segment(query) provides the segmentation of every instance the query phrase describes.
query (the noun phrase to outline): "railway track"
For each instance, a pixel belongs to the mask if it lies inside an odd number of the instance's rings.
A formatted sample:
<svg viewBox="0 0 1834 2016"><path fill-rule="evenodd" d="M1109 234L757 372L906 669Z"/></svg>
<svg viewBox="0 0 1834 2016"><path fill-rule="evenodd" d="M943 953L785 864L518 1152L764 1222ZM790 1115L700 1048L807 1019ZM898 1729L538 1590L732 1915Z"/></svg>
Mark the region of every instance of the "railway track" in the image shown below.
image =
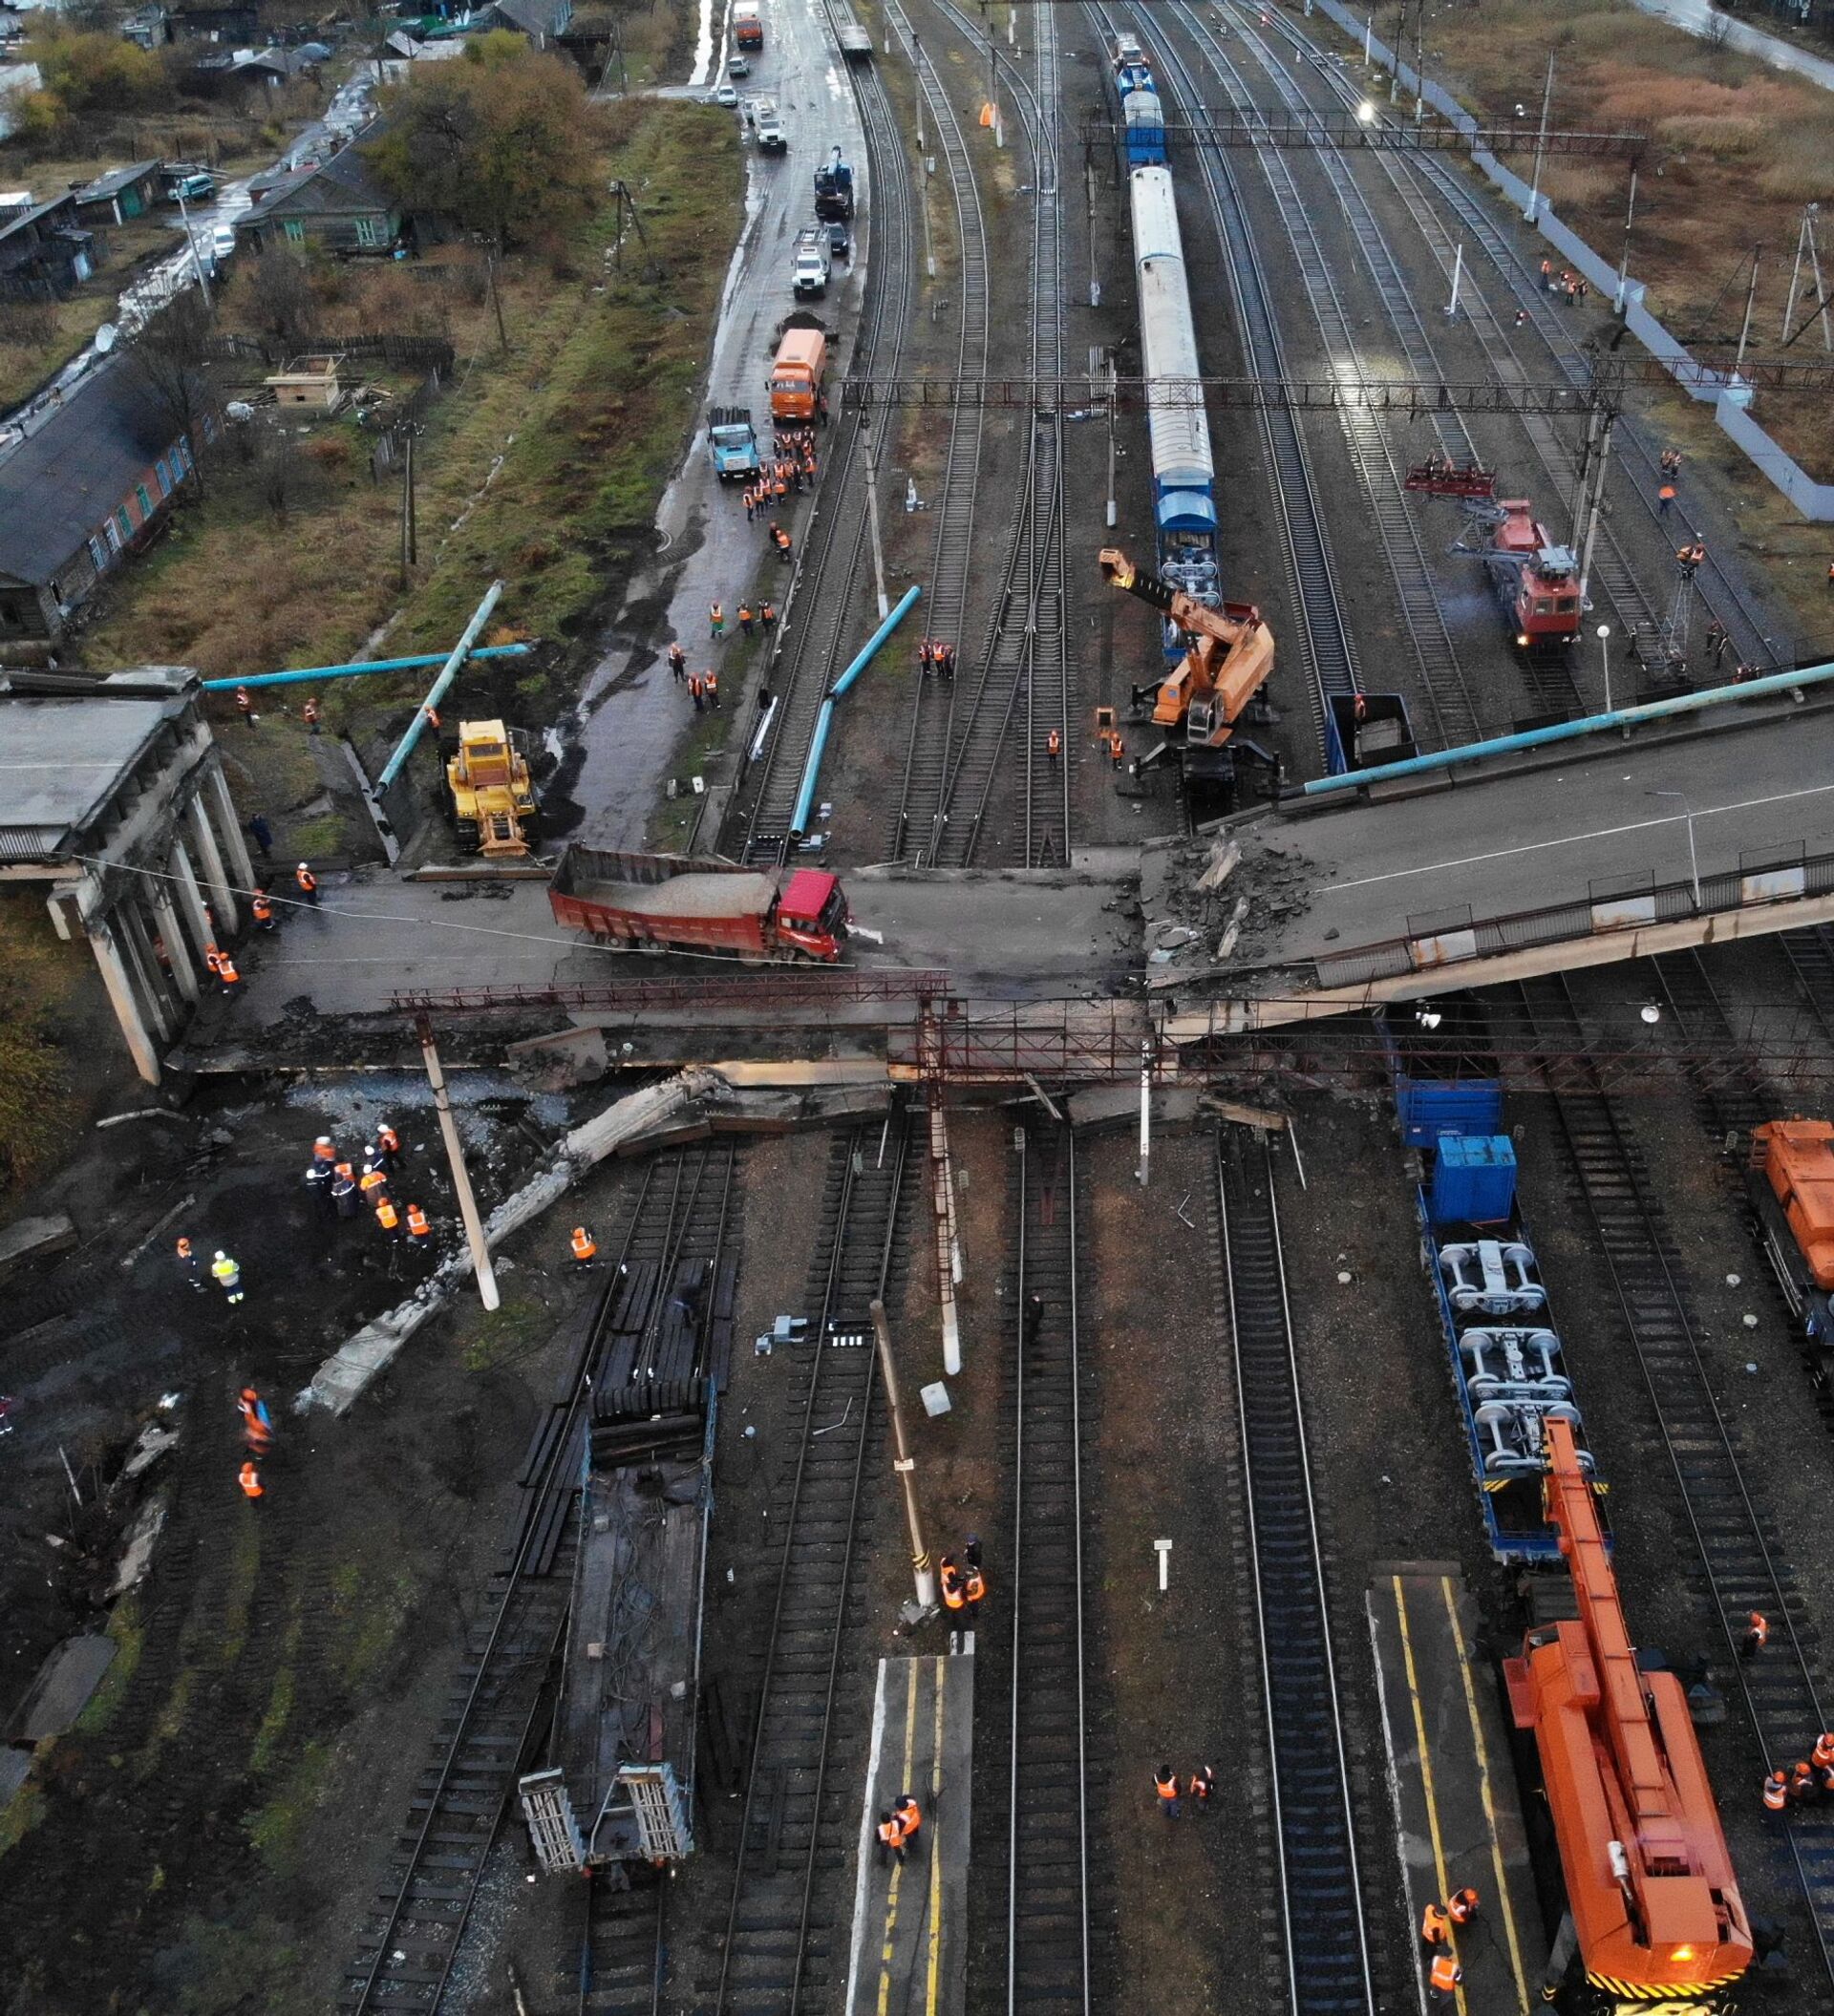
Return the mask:
<svg viewBox="0 0 1834 2016"><path fill-rule="evenodd" d="M907 1129L895 1115L882 1134L866 1129L835 1141L809 1301L814 1319L806 1345L795 1466L783 1513L776 1601L764 1653L738 1849L716 1987L701 2005L744 2016L785 2016L827 2006L844 1978L852 1899L843 1882L858 1812L847 1807L855 1788L829 1786L828 1766L841 1715L842 1669L856 1549L865 1511L861 1486L867 1455L882 1434L873 1413L877 1371L868 1305L893 1285L906 1167Z"/></svg>
<svg viewBox="0 0 1834 2016"><path fill-rule="evenodd" d="M931 129L944 159L957 225L958 372L985 373L988 354L990 304L987 244L978 184L948 86L896 0L885 0L888 20L910 54ZM924 633L955 646L961 659L984 419L979 405L952 408L944 467L931 506L935 526L930 573L919 616ZM958 683L921 675L914 680L901 794L888 842L888 859L932 859L943 821Z"/></svg>
<svg viewBox="0 0 1834 2016"><path fill-rule="evenodd" d="M1375 2009L1351 1794L1301 1392L1289 1305L1272 1151L1267 1137L1234 1128L1218 1140L1218 1198L1243 1443L1243 1457L1266 1707L1290 2009L1300 2016L1338 2016Z"/></svg>
<svg viewBox="0 0 1834 2016"><path fill-rule="evenodd" d="M1297 414L1269 409L1260 414L1279 527L1292 621L1281 635L1297 641L1306 667L1308 693L1321 760L1327 749L1326 720L1329 696L1354 694L1362 685L1355 653L1337 591L1338 573L1309 451ZM1214 150L1199 149L1195 157L1199 181L1205 195L1244 353L1243 368L1251 375L1277 379L1289 376L1259 242L1248 226L1232 163ZM1202 95L1187 66L1163 56L1158 74L1166 103L1189 122L1203 117ZM1120 23L1120 10L1091 0L1091 10L1104 35L1112 36Z"/></svg>
<svg viewBox="0 0 1834 2016"><path fill-rule="evenodd" d="M864 578L867 551L866 458L861 445L862 420L858 413L842 412L825 436L826 472L803 530L804 553L792 602L784 610L782 647L768 674L778 708L757 766L730 816L724 850L739 860L782 862L790 855L792 817L821 703L844 666L844 651L860 631L858 584ZM845 65L861 112L869 165L869 240L865 305L855 349L855 370L895 371L902 356L911 309L914 231L909 170L892 107L875 68Z"/></svg>
<svg viewBox="0 0 1834 2016"><path fill-rule="evenodd" d="M1673 1236L1652 1192L1639 1150L1602 1090L1554 1093L1554 1106L1598 1252L1610 1269L1622 1327L1632 1345L1724 1644L1724 1664L1768 1764L1784 1766L1808 1753L1826 1723L1816 1677L1797 1627L1804 1609L1794 1573L1771 1544L1775 1522L1714 1397ZM1834 1811L1807 1806L1781 1831L1817 1946L1800 1964L1834 1984ZM1523 1012L1538 1037L1584 1050L1584 1029L1564 978L1555 978L1518 989ZM1746 1662L1737 1655L1748 1616L1755 1609L1771 1620L1772 1641L1762 1659Z"/></svg>
<svg viewBox="0 0 1834 2016"><path fill-rule="evenodd" d="M668 1885L662 1878L632 1884L599 1871L588 1871L582 1886L585 1894L577 2016L661 2016L667 1952L666 1922Z"/></svg>
<svg viewBox="0 0 1834 2016"><path fill-rule="evenodd" d="M1581 387L1591 381L1589 353L1575 338L1573 322L1547 295L1534 263L1514 244L1492 212L1491 200L1466 180L1452 162L1437 154L1381 153L1376 158L1392 180L1403 179L1442 204L1501 279L1568 382ZM1763 665L1781 664L1784 656L1758 608L1717 562L1710 544L1708 560L1695 578L1708 612L1726 626L1736 658ZM1593 569L1624 622L1657 625L1656 608L1638 584L1608 522L1594 553ZM1635 428L1620 425L1615 437L1614 466L1652 521L1657 518L1660 476L1655 456ZM1267 26L1310 56L1312 70L1342 105L1358 103L1360 93L1336 61L1289 17L1274 13ZM1554 442L1542 458L1559 488L1561 467L1573 467L1571 457ZM1688 529L1677 518L1662 525L1663 537ZM1499 322L1496 333L1510 356L1516 355ZM1544 446L1535 422L1527 430L1539 453ZM1522 382L1541 377L1538 365Z"/></svg>
<svg viewBox="0 0 1834 2016"><path fill-rule="evenodd" d="M1480 716L1447 625L1403 482L1404 469L1381 416L1365 409L1342 407L1337 414L1355 478L1387 560L1439 746L1455 746L1477 738ZM1326 354L1326 371L1353 377L1378 376L1368 368L1309 205L1282 149L1254 150L1266 183L1280 218ZM1208 65L1235 110L1252 110L1252 93L1226 45L1191 5L1170 0L1156 23L1159 48L1181 72L1181 94L1188 104L1202 106L1205 96L1177 45L1169 24L1176 22Z"/></svg>
<svg viewBox="0 0 1834 2016"><path fill-rule="evenodd" d="M377 1892L336 2005L347 2013L438 2008L459 1949L492 1842L537 1730L538 1710L566 1623L577 1537L571 1517L579 1487L581 1444L592 1395L611 1343L607 1325L625 1269L653 1265L657 1305L672 1267L690 1258L719 1262L736 1198L737 1147L730 1141L709 1149L656 1157L648 1165L569 1377L538 1432L523 1472L524 1495L503 1571L493 1580L491 1607L471 1630L432 1748L391 1854L389 1882Z"/></svg>
<svg viewBox="0 0 1834 2016"><path fill-rule="evenodd" d="M1018 1230L1013 1348L1011 1688L1006 1865L1007 2007L1013 2016L1021 2010L1083 2011L1109 2005L1100 1984L1091 1897L1092 1820L1088 1785L1080 1387L1077 1168L1074 1140L1068 1129L1041 1124L1017 1130ZM1035 1321L1026 1311L1033 1297L1040 1298Z"/></svg>
<svg viewBox="0 0 1834 2016"><path fill-rule="evenodd" d="M1007 862L1034 867L1068 862L1071 764L1081 738L1070 734L1074 708L1066 626L1063 417L1055 410L1030 415L1020 503L964 719L953 737L929 858L945 865L964 865L997 850ZM1035 88L1010 63L1006 75L1023 124L1033 162L1033 229L1030 261L1030 369L1033 378L1060 376L1066 344L1057 124L1059 83L1056 24L1051 9L1039 9L1031 21L1038 76ZM971 37L975 24L950 0L937 0L942 11ZM1063 749L1052 762L1044 743L1055 729Z"/></svg>

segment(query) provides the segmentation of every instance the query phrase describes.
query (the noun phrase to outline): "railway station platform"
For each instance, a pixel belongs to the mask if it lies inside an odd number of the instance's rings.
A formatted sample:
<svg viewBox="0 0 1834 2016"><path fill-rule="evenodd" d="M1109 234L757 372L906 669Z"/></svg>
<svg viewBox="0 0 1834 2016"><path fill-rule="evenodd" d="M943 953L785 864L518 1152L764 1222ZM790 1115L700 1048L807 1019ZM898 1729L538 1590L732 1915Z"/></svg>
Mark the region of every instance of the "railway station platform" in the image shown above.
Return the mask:
<svg viewBox="0 0 1834 2016"><path fill-rule="evenodd" d="M1479 1914L1455 1939L1463 1979L1456 1999L1460 2016L1525 2016L1540 2006L1539 1983L1546 1946L1502 1712L1490 1681L1474 1666L1475 1608L1455 1563L1405 1562L1379 1566L1366 1592L1409 1916L1409 1933L1419 1954L1418 1929L1424 1908L1469 1885L1481 1895ZM1423 1956L1418 1970L1421 2008L1431 2004Z"/></svg>
<svg viewBox="0 0 1834 2016"><path fill-rule="evenodd" d="M969 1632L949 1654L880 1660L860 1832L859 1862L846 2005L847 2016L886 2016L887 2011L953 2016L965 2005L968 1875L971 1806L974 1660ZM903 1863L880 1860L877 1823L908 1791L923 1814L919 1843Z"/></svg>

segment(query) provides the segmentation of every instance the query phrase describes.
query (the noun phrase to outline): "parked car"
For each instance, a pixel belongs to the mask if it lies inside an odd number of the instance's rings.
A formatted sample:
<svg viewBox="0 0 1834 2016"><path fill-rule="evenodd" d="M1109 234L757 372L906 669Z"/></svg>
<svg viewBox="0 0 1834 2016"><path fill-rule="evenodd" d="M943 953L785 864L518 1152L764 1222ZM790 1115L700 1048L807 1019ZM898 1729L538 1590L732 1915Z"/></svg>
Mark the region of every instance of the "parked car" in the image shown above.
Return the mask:
<svg viewBox="0 0 1834 2016"><path fill-rule="evenodd" d="M736 108L738 101L737 92L731 83L722 83L716 89L714 95L714 103L730 109Z"/></svg>
<svg viewBox="0 0 1834 2016"><path fill-rule="evenodd" d="M171 184L171 201L188 203L208 201L216 195L216 185L214 178L206 172L199 171L186 174Z"/></svg>
<svg viewBox="0 0 1834 2016"><path fill-rule="evenodd" d="M741 79L751 76L751 66L747 57L741 53L736 53L728 59L727 72L729 78Z"/></svg>
<svg viewBox="0 0 1834 2016"><path fill-rule="evenodd" d="M216 264L220 265L233 255L237 248L237 237L233 225L220 223L212 228L210 240L211 251Z"/></svg>
<svg viewBox="0 0 1834 2016"><path fill-rule="evenodd" d="M829 250L832 258L846 263L851 261L851 241L847 224L831 221L826 227Z"/></svg>

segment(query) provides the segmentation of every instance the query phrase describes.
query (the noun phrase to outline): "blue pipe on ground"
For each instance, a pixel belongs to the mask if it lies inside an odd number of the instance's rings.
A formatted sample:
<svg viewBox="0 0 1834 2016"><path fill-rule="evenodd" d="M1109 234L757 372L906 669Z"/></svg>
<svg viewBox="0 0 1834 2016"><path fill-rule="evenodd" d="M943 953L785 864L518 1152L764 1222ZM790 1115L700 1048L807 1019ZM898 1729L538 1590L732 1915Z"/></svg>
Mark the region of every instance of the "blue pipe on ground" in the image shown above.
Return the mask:
<svg viewBox="0 0 1834 2016"><path fill-rule="evenodd" d="M378 801L403 769L430 717L452 684L503 591L503 583L500 580L491 584L449 655L396 747L371 789L373 796Z"/></svg>
<svg viewBox="0 0 1834 2016"><path fill-rule="evenodd" d="M1496 737L1457 748L1311 780L1301 786L1301 795L1311 797L1439 770L1490 756L1509 753L1701 711L1713 706L1806 688L1834 679L1834 661L1738 684L1614 711L1544 728Z"/></svg>
<svg viewBox="0 0 1834 2016"><path fill-rule="evenodd" d="M806 833L832 722L834 703L856 680L922 595L921 587L915 584L908 589L839 678L821 704L790 825L791 836L800 838Z"/></svg>
<svg viewBox="0 0 1834 2016"><path fill-rule="evenodd" d="M202 682L203 691L226 691L240 688L257 689L321 680L423 668L443 664L448 654L442 652L370 661L355 661L234 678L213 679ZM474 661L525 655L535 647L527 642L476 648L467 655Z"/></svg>

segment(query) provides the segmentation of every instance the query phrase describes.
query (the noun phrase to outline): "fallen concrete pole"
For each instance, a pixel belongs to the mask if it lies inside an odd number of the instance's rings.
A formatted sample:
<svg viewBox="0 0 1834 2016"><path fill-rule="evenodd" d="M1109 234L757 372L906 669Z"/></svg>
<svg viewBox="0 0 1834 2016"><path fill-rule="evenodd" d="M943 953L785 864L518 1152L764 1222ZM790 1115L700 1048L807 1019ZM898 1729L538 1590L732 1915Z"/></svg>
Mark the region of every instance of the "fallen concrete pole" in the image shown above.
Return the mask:
<svg viewBox="0 0 1834 2016"><path fill-rule="evenodd" d="M491 1212L483 1226L484 1243L493 1250L557 1201L583 1176L629 1140L661 1126L724 1083L715 1072L693 1070L623 1097L565 1136L556 1159ZM446 1259L409 1299L362 1326L318 1368L311 1381L295 1398L296 1412L318 1407L342 1415L416 1332L473 1277L470 1252L462 1248Z"/></svg>

